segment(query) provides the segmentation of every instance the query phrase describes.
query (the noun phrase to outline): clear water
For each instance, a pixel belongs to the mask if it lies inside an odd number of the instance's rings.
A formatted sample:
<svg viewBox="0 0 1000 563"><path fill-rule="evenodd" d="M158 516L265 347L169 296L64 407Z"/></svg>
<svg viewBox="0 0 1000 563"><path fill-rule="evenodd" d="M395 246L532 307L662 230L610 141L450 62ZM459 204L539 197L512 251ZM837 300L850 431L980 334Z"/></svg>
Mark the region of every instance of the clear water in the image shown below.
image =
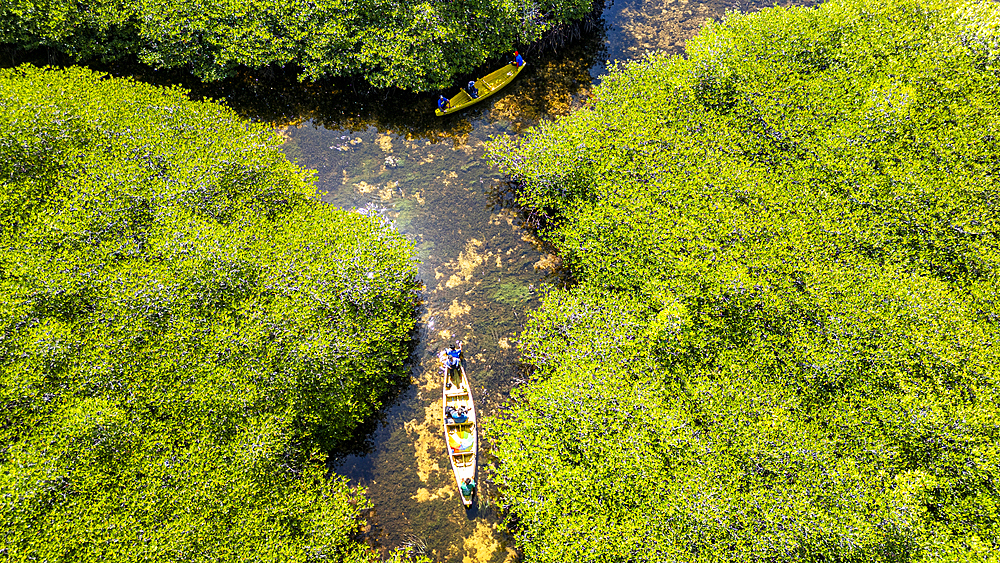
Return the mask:
<svg viewBox="0 0 1000 563"><path fill-rule="evenodd" d="M516 342L527 315L537 305L541 288L565 283L558 259L522 226L523 217L509 206L510 195L483 158L483 142L496 135L515 135L544 119L567 114L581 106L612 60L632 60L653 49L682 55L685 44L707 20L721 18L728 10L753 11L775 3L770 1L609 0L600 26L570 46L540 55L525 52L528 67L501 92L460 113L442 118L434 116L436 95L413 95L400 92L374 95L347 83L336 86L299 83L289 70L271 69L208 85L195 83L181 72L159 72L122 62L95 69L159 84L179 84L192 90L192 96L221 100L249 119L275 124L285 141L284 151L303 167L315 170L323 201L348 209L364 208L392 220L419 250L419 274L425 285L418 340L411 362L412 383L397 394L331 464L331 470L366 488L375 508L366 515L365 541L382 550L410 544L439 562L482 563L520 560L511 537L499 530L489 472L489 444L480 447L478 504L468 511L462 507L444 448L441 384L435 353L456 340L464 341L466 367L480 417L488 419L525 376L517 363ZM479 77L506 63L499 60L480 69Z"/></svg>
<svg viewBox="0 0 1000 563"><path fill-rule="evenodd" d="M498 94L457 115L439 118L433 114L435 96L390 95L380 99L366 98L348 89L321 91L312 86L247 84L244 90L226 93L245 113L280 124L287 154L305 167L317 170L324 201L345 208L368 208L394 221L399 230L413 240L420 258L419 274L426 286L417 348L413 356L412 384L387 405L350 453L340 455L332 469L367 489L375 507L367 516L366 540L380 549L413 544L437 561L479 563L519 560L510 537L499 530L488 473L488 444L480 450L480 503L470 511L462 508L445 451L441 423L441 382L434 353L458 339L464 341L466 366L481 416L488 418L523 377L516 361L516 342L527 313L536 306L541 286L562 283L559 260L522 227L522 216L504 205L503 184L483 159L483 143L494 135L515 135L544 118L566 114L581 105L610 60L630 60L653 48L682 54L685 43L709 18L719 18L728 10L754 10L766 5L680 0L618 0L604 11L604 26L570 47L537 57L527 55L528 65L515 81Z"/></svg>

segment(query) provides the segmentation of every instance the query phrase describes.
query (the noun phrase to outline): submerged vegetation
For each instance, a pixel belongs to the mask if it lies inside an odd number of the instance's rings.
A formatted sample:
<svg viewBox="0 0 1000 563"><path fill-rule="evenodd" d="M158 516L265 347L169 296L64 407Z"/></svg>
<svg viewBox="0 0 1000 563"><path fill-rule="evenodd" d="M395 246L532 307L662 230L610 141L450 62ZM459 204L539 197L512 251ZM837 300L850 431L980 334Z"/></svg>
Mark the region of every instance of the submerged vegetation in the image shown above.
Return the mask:
<svg viewBox="0 0 1000 563"><path fill-rule="evenodd" d="M75 0L16 0L0 5L0 43L26 50L43 48L63 53L77 60L115 60L129 55L156 68L186 68L207 82L230 76L240 67L261 68L293 65L301 69L300 77L311 79L360 76L375 86L421 91L451 86L456 75L469 72L493 57L504 56L516 45L537 42L548 31L582 19L594 9L593 0L548 0L524 2L509 0L469 0L438 2L419 0L278 0L213 0L209 2L186 3L167 0L99 0L82 9Z"/></svg>
<svg viewBox="0 0 1000 563"><path fill-rule="evenodd" d="M380 220L319 203L310 174L289 162L279 150L280 139L268 127L243 121L223 105L191 102L180 89L162 89L75 69L60 71L24 67L0 72L0 404L0 524L3 553L12 560L183 560L194 559L276 561L327 559L349 561L378 560L378 555L352 539L367 498L340 478L325 478L324 451L345 439L378 408L383 394L408 374L403 365L408 353L417 285L412 245Z"/></svg>
<svg viewBox="0 0 1000 563"><path fill-rule="evenodd" d="M1000 424L998 319L1000 100L1000 8L992 2L953 3L904 0L832 0L816 9L780 8L728 16L690 41L686 58L655 55L616 67L595 90L589 107L516 138L497 138L489 148L492 160L519 185L521 202L534 211L544 237L557 247L580 284L571 290L550 290L521 339L522 357L537 367L533 383L518 390L503 419L487 421L499 463L494 475L528 561L898 561L985 560L1000 549Z"/></svg>

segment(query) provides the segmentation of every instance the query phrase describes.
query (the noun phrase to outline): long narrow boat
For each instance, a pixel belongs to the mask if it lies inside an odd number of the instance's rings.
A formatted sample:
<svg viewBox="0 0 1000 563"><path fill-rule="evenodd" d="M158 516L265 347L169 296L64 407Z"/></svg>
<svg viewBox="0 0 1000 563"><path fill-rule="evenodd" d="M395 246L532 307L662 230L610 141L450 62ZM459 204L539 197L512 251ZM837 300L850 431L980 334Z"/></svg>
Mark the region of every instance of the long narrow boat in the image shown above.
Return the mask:
<svg viewBox="0 0 1000 563"><path fill-rule="evenodd" d="M470 387L461 361L457 370L444 367L443 400L445 411L449 405L457 409L464 406L468 411L468 419L462 423L451 423L447 417L443 416L445 441L460 497L465 507L470 508L475 491L469 498L462 493L461 484L469 477L475 482L477 473L477 457L478 445L476 412ZM438 355L445 367L446 353L443 351Z"/></svg>
<svg viewBox="0 0 1000 563"><path fill-rule="evenodd" d="M446 110L436 109L435 113L439 116L451 114L474 104L494 94L513 80L521 71L525 65L519 66L510 64L477 80L475 85L479 92L479 96L474 98L463 88L450 99L450 105Z"/></svg>

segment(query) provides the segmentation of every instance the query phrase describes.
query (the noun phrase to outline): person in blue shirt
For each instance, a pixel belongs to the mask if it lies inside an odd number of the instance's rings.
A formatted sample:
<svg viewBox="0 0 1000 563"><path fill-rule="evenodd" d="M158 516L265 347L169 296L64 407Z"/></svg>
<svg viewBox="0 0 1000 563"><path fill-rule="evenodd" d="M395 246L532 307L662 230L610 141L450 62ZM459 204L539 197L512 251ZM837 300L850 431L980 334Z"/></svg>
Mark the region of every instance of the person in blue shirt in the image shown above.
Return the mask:
<svg viewBox="0 0 1000 563"><path fill-rule="evenodd" d="M450 106L450 100L446 98L442 95L439 95L438 103L438 108L442 111L446 111Z"/></svg>
<svg viewBox="0 0 1000 563"><path fill-rule="evenodd" d="M467 86L467 90L470 96L474 99L479 97L479 93L477 87L476 89L475 80L470 80Z"/></svg>
<svg viewBox="0 0 1000 563"><path fill-rule="evenodd" d="M456 408L449 405L445 407L445 416L447 424L462 424L469 420L469 411L464 405L456 409Z"/></svg>
<svg viewBox="0 0 1000 563"><path fill-rule="evenodd" d="M451 370L459 367L461 351L461 341L456 342L457 346L453 345L447 350L442 358L444 365L444 370L446 375Z"/></svg>
<svg viewBox="0 0 1000 563"><path fill-rule="evenodd" d="M446 353L449 358L449 362L451 365L451 367L458 367L459 361L461 354L461 343L459 340L456 345L452 345L449 350L446 351Z"/></svg>
<svg viewBox="0 0 1000 563"><path fill-rule="evenodd" d="M519 67L523 66L525 64L523 59L521 55L516 51L514 52L515 56L514 60L512 64L514 64Z"/></svg>

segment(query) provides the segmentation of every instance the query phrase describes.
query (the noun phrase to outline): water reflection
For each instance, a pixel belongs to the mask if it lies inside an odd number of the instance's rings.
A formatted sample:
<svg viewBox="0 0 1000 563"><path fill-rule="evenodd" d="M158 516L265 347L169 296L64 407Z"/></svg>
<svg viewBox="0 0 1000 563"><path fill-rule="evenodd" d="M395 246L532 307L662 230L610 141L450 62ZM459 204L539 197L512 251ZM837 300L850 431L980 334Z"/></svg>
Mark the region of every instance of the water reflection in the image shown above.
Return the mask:
<svg viewBox="0 0 1000 563"><path fill-rule="evenodd" d="M560 283L559 260L522 227L522 217L492 196L501 182L483 160L483 143L492 135L515 134L546 117L565 114L582 105L591 86L593 62L603 55L603 36L596 34L557 54L529 59L529 67L506 89L467 111L444 118L433 116L433 97L391 93L365 103L332 97L316 99L291 87L277 96L284 104L269 119L280 123L287 154L305 167L317 170L317 183L326 202L346 208L362 208L388 218L415 243L420 257L419 273L426 286L420 343L415 351L414 384L389 408L372 436L373 450L342 456L334 470L366 488L375 505L366 537L378 547L417 545L437 561L476 562L516 560L510 539L495 528L498 519L489 502L493 493L486 471L481 471L479 504L467 512L460 504L445 451L441 427L441 386L434 352L460 338L465 344L467 368L479 409L487 419L522 376L514 347L527 311L535 306L541 284ZM244 95L251 104L262 98L249 88ZM481 452L481 468L490 462L488 447Z"/></svg>
<svg viewBox="0 0 1000 563"><path fill-rule="evenodd" d="M609 0L603 16L606 24L603 40L608 60L633 60L647 52L657 50L679 55L683 54L686 43L693 36L710 20L721 20L727 11L750 12L777 5L789 5L808 6L819 4L818 0L781 1L771 0L710 0L705 2L694 0ZM594 69L595 76L605 73L605 65L597 63Z"/></svg>
<svg viewBox="0 0 1000 563"><path fill-rule="evenodd" d="M513 346L526 312L535 305L539 285L553 280L560 261L521 227L521 217L514 211L499 205L488 195L499 182L482 158L485 139L532 123L526 115L546 115L554 105L550 100L532 113L522 109L537 82L527 80L484 103L481 110L454 118L451 127L430 138L370 126L363 130L325 128L312 121L283 128L286 153L304 166L317 170L317 182L325 201L346 208L363 208L394 221L398 229L413 240L421 260L418 273L426 285L421 339L415 353L414 384L389 411L374 435L375 450L366 455L346 455L335 470L367 488L375 505L369 537L382 546L397 546L408 542L424 544L435 559L445 561L490 561L513 556L508 539L496 531L497 517L485 503L467 513L459 502L445 452L441 428L441 383L434 352L460 338L465 344L467 369L482 413L488 417L520 375ZM481 479L480 503L492 494L488 479Z"/></svg>
<svg viewBox="0 0 1000 563"><path fill-rule="evenodd" d="M582 105L608 58L628 59L652 49L679 50L708 17L720 17L733 3L711 4L674 0L659 3L621 0L604 13L611 26L598 30L571 47L544 56L528 58L529 66L505 90L461 113L443 118L433 116L434 97L385 92L367 99L341 87L312 92L297 86L268 85L282 102L281 111L267 118L282 124L286 152L303 166L316 170L324 201L346 208L365 208L391 219L416 245L421 262L418 273L426 285L421 341L414 354L413 384L390 409L383 410L385 419L373 433L371 452L343 456L334 470L366 488L376 507L369 516L368 540L378 547L417 545L436 561L478 563L518 560L509 537L497 530L498 517L489 503L494 493L486 471L481 471L479 505L469 512L462 508L448 464L441 428L441 386L434 352L460 338L465 344L467 369L483 419L487 420L520 377L514 346L527 312L535 306L540 285L558 282L559 259L533 238L516 212L499 204L495 195L501 182L483 160L483 142L493 135L514 135L546 118L566 114ZM264 99L257 88L244 92L244 111L259 118L267 114L251 105ZM488 446L481 455L481 468L490 465Z"/></svg>
<svg viewBox="0 0 1000 563"><path fill-rule="evenodd" d="M426 286L419 344L413 354L412 384L400 393L341 455L333 469L367 488L375 505L365 537L377 547L418 546L437 561L477 563L517 560L509 538L496 529L497 517L489 502L493 494L487 471L480 471L479 507L469 511L462 509L448 463L441 428L441 383L433 353L457 339L465 341L467 369L482 416L488 421L512 386L523 379L516 360L515 343L528 311L536 305L540 285L559 282L559 260L523 228L518 212L497 203L500 181L483 160L483 142L493 135L514 135L546 118L566 114L582 105L609 59L629 60L655 48L681 54L686 42L708 18L720 18L728 9L755 10L771 3L699 2L688 0L615 0L604 11L604 23L573 45L543 55L527 52L528 67L505 90L459 114L439 119L433 112L436 93L417 95L396 91L370 91L350 80L299 84L290 68L244 73L224 82L206 85L193 83L180 73L156 72L117 63L106 70L155 83L182 84L196 96L222 100L247 118L273 123L285 140L284 151L302 166L316 170L323 201L345 208L362 208L388 218L415 243L420 259L419 273ZM481 76L506 62L500 59L478 71ZM490 464L488 446L481 454L480 469ZM458 85L472 77L458 77Z"/></svg>
<svg viewBox="0 0 1000 563"><path fill-rule="evenodd" d="M160 85L178 85L190 90L193 98L219 100L251 120L268 122L280 127L309 123L317 127L339 130L364 131L371 127L412 139L417 138L434 141L448 138L462 144L471 133L475 123L486 118L497 121L499 131L515 131L540 117L565 114L591 86L592 78L590 71L595 61L604 61L603 26L598 26L594 32L566 48L544 53L525 52L529 64L515 82L493 97L491 104L504 100L495 113L481 104L460 113L442 118L433 115L438 92L416 94L393 89L375 90L357 80L326 80L318 82L299 82L296 68L273 67L255 70L241 69L232 78L212 83L201 83L181 70L157 70L129 61L90 65L93 69ZM507 59L499 58L480 67L474 75L456 77L455 85L464 84L471 78L478 78L506 64ZM450 97L457 87L440 92Z"/></svg>

